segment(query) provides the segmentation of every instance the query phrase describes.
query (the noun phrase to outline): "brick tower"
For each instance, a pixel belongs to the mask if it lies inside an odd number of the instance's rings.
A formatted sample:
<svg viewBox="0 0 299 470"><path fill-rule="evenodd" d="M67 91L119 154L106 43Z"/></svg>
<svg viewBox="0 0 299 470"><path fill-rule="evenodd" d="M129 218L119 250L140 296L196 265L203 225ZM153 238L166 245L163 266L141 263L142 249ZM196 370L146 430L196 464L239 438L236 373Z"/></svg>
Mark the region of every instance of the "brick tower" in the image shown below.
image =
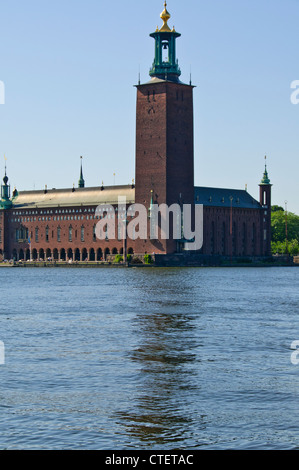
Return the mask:
<svg viewBox="0 0 299 470"><path fill-rule="evenodd" d="M271 189L272 185L270 184L270 180L268 176L267 167L265 163L265 170L260 185L259 183L260 191L260 204L262 205L263 209L261 216L262 238L262 245L261 252L263 256L271 256Z"/></svg>
<svg viewBox="0 0 299 470"><path fill-rule="evenodd" d="M150 73L151 80L147 83L137 85L136 147L135 202L150 208L151 203L171 205L175 203L180 204L194 204L194 159L193 136L193 86L182 83L179 79L181 74L176 57L176 39L181 36L174 28L170 29L167 23L170 17L165 5L164 11L160 15L164 25L149 36L155 39L155 57ZM152 240L149 235L147 240L136 240L136 252L143 253L174 253L181 250L183 245L171 236L170 229L170 240Z"/></svg>

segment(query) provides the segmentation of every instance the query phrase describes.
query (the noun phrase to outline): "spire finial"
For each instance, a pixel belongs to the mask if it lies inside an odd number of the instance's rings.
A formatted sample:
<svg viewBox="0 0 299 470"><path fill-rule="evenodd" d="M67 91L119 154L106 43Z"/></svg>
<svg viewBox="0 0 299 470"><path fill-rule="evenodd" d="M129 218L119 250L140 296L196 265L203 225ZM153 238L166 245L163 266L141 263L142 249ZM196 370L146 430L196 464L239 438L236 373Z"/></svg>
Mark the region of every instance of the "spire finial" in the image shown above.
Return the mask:
<svg viewBox="0 0 299 470"><path fill-rule="evenodd" d="M270 184L270 180L268 176L267 167L267 158L266 154L264 158L265 160L265 169L262 180L261 179L261 184Z"/></svg>
<svg viewBox="0 0 299 470"><path fill-rule="evenodd" d="M162 19L164 24L160 30L162 32L170 32L171 30L168 25L167 23L171 16L167 10L166 7L167 7L167 3L165 0L164 5L164 9L162 13L160 15L161 19Z"/></svg>
<svg viewBox="0 0 299 470"><path fill-rule="evenodd" d="M7 166L6 161L7 163L7 159L4 153L5 167L5 175L3 179L4 184L7 185L8 181L7 172Z"/></svg>
<svg viewBox="0 0 299 470"><path fill-rule="evenodd" d="M85 186L85 182L83 177L83 173L82 162L83 158L84 157L80 156L81 165L80 166L80 177L78 183L78 187L80 188L84 188Z"/></svg>

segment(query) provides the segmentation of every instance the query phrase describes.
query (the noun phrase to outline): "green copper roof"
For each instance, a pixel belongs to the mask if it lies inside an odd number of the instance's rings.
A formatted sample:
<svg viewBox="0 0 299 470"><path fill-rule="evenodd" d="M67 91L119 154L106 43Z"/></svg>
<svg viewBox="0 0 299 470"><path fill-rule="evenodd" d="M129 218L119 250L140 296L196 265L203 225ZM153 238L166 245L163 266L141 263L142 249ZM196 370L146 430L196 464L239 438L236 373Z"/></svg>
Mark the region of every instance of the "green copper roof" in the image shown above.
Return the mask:
<svg viewBox="0 0 299 470"><path fill-rule="evenodd" d="M8 183L8 178L6 172L6 165L5 167L5 175L3 179L3 183L1 186L1 194L0 209L8 209L12 207L12 202L10 199L10 186Z"/></svg>
<svg viewBox="0 0 299 470"><path fill-rule="evenodd" d="M265 164L265 169L262 180L261 179L261 184L268 185L266 184L270 184L270 179L269 179L266 165Z"/></svg>

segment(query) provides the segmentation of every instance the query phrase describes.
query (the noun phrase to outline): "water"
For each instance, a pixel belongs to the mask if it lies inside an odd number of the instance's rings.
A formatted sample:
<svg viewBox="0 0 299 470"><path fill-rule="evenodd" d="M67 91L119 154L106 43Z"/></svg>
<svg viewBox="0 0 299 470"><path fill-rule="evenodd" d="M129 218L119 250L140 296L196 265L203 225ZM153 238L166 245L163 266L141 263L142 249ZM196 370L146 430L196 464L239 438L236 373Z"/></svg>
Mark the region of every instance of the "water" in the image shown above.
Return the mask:
<svg viewBox="0 0 299 470"><path fill-rule="evenodd" d="M0 339L5 343L5 364L0 366L0 449L84 449L143 450L164 449L299 449L298 409L299 389L299 366L291 363L291 342L299 339L298 316L299 290L299 270L295 268L256 268L128 269L111 268L93 269L20 269L2 268L0 328Z"/></svg>

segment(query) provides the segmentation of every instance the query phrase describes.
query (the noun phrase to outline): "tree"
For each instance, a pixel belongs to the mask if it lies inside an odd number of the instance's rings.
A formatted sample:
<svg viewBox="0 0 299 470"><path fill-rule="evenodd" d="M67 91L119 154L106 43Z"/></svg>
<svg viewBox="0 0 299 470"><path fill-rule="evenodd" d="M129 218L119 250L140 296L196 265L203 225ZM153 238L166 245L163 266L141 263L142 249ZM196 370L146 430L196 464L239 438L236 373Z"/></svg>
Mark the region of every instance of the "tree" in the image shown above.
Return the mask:
<svg viewBox="0 0 299 470"><path fill-rule="evenodd" d="M291 255L297 255L299 252L299 216L291 212L285 212L281 206L272 206L271 221L272 241L271 245L273 254L284 254L287 252Z"/></svg>
<svg viewBox="0 0 299 470"><path fill-rule="evenodd" d="M294 239L299 241L299 216L293 213L289 212L287 214L287 218L285 211L277 210L272 213L271 218L272 240L276 242L278 241L282 242L286 240L286 221L287 223L287 236L288 240Z"/></svg>

